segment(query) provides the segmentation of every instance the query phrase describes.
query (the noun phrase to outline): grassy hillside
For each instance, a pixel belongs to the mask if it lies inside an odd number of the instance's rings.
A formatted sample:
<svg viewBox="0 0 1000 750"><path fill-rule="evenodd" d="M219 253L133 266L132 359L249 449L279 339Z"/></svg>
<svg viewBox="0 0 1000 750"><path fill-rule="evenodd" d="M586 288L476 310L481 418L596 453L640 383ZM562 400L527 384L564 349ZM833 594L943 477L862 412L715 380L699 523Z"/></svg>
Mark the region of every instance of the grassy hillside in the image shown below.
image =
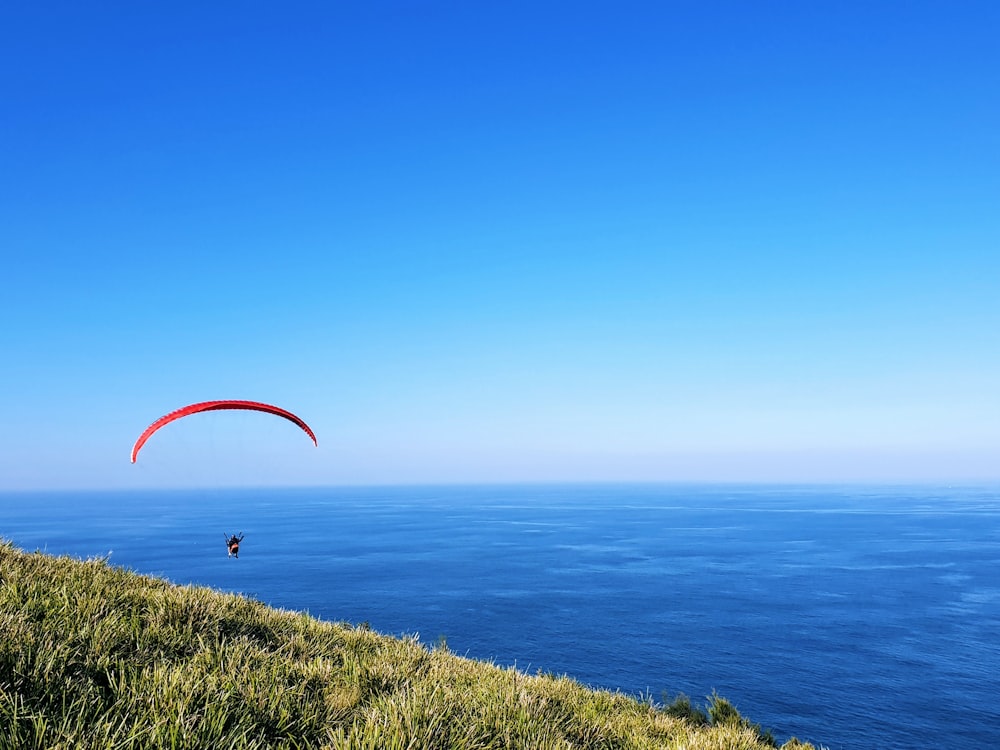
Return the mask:
<svg viewBox="0 0 1000 750"><path fill-rule="evenodd" d="M757 749L774 745L722 699L715 698L703 713L682 700L665 709L616 693L593 691L565 677L534 676L453 655L444 648L428 649L413 639L395 639L361 628L319 621L303 614L275 610L247 598L195 587L183 587L109 566L104 560L85 561L25 552L0 544L0 748L330 748L385 749L616 748ZM810 747L791 740L785 747Z"/></svg>

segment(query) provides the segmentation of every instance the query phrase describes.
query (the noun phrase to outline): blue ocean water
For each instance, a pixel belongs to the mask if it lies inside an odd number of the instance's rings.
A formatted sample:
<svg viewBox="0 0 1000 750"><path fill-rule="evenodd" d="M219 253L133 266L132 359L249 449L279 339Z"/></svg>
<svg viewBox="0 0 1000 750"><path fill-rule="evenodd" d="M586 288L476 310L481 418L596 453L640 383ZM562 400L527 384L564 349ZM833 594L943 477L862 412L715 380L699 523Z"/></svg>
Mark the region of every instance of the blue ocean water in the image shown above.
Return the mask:
<svg viewBox="0 0 1000 750"><path fill-rule="evenodd" d="M387 634L417 634L430 645L444 638L452 652L522 669L566 674L586 684L660 699L683 692L699 704L715 690L782 741L793 735L828 748L995 748L1000 730L1000 490L988 489L694 485L546 485L514 486L285 489L94 493L11 493L0 495L0 536L21 549L82 557L110 556L110 563L148 574L246 594L276 607L307 611L322 619L362 623ZM223 534L245 533L239 560L227 558Z"/></svg>

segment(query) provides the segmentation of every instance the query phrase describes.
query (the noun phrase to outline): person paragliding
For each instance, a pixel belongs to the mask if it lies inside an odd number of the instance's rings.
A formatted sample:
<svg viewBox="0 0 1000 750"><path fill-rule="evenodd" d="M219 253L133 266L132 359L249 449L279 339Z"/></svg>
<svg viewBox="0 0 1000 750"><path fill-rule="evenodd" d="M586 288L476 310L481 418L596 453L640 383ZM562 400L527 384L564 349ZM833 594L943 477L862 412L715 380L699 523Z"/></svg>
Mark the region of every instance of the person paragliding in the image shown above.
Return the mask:
<svg viewBox="0 0 1000 750"><path fill-rule="evenodd" d="M241 532L239 536L235 535L227 536L224 534L228 551L228 556L238 558L239 546L245 536Z"/></svg>
<svg viewBox="0 0 1000 750"><path fill-rule="evenodd" d="M152 435L165 426L177 420L200 413L223 410L240 410L260 412L283 418L296 425L310 438L314 445L318 445L314 432L301 418L289 411L277 406L257 401L239 400L216 400L196 403L188 405L164 415L148 426L139 436L132 448L130 457L132 464L136 463L140 451ZM230 535L224 532L229 557L238 557L239 547L244 537L242 533Z"/></svg>

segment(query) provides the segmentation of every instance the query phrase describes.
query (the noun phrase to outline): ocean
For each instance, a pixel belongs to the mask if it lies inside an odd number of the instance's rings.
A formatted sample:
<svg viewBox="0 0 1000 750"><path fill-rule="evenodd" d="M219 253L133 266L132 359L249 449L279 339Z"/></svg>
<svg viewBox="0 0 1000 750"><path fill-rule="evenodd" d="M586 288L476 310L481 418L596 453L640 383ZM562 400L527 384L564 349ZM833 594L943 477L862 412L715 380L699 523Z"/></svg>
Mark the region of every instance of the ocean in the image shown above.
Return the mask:
<svg viewBox="0 0 1000 750"><path fill-rule="evenodd" d="M361 624L390 635L416 634L429 645L446 643L453 653L533 672L565 674L587 685L662 701L683 693L702 706L714 691L782 742L792 735L826 748L980 748L1000 746L1000 492L998 488L555 484L544 485L0 493L0 537L27 551L107 560L137 572L244 594L278 608L304 611L326 620ZM226 557L224 534L244 533L239 560Z"/></svg>

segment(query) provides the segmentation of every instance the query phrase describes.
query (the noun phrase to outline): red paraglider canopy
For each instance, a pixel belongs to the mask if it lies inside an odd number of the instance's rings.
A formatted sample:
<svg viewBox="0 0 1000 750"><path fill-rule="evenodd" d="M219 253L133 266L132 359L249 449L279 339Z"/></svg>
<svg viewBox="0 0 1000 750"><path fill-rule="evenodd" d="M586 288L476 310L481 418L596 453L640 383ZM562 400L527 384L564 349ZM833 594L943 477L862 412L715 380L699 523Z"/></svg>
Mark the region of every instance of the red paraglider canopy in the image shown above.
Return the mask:
<svg viewBox="0 0 1000 750"><path fill-rule="evenodd" d="M149 438L159 429L169 423L189 415L201 412L217 410L247 410L263 412L282 417L292 422L305 431L312 440L314 445L318 445L315 435L309 426L300 418L294 414L279 407L260 402L241 400L221 400L196 403L183 407L168 414L155 421L139 436L131 451L131 462L135 464L138 453Z"/></svg>

